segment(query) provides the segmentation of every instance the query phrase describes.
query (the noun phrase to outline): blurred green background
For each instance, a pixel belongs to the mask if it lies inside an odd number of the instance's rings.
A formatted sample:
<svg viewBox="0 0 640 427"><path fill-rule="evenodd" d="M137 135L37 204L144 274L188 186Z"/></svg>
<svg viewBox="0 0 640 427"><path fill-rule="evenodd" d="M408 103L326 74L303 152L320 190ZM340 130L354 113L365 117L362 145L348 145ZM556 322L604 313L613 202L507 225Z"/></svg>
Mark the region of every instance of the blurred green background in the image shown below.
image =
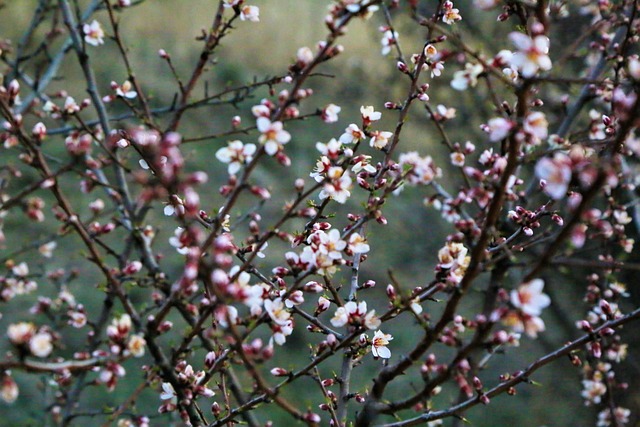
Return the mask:
<svg viewBox="0 0 640 427"><path fill-rule="evenodd" d="M402 101L408 81L396 71L394 57L381 57L378 26L385 24L379 12L370 21L354 21L340 42L346 48L343 54L318 69L327 75L308 80L316 94L300 106L304 114L331 103L342 106L339 123L327 125L316 119L288 123L287 128L293 137L286 150L294 163L287 170L270 161L257 170L255 177L275 195L262 209L265 227L285 202L296 178L307 178L318 156L314 143L339 137L346 125L359 122L361 104L383 110L384 101ZM237 29L224 39L204 79L210 92L285 73L300 46L312 47L327 34L323 22L329 0L256 0L250 3L260 6L260 23L236 22ZM187 79L202 45L195 38L211 24L217 2L210 0L149 0L118 15L135 72L154 107L169 105L177 89L167 65L157 55L158 49L166 49L182 79ZM386 205L387 228L371 223L366 228L373 250L361 269L360 280L375 279L379 286L364 298L379 312L385 311L384 290L390 269L405 289L426 284L432 279L438 249L451 229L438 213L423 206L422 200L429 192L423 188L409 188ZM533 376L539 386L520 386L516 397L501 396L486 407L476 407L466 415L472 426L571 427L593 425L597 410L583 406L579 393L580 372L563 359ZM482 377L486 386L496 384L498 374L515 371L578 334L569 319L585 313L582 300L584 272L558 270L546 272L546 292L552 295L553 305L543 315L548 330L535 342L523 337L521 347L496 355ZM41 258L33 251L16 255L14 251L27 240L46 240L56 229L53 221L25 224L19 215L8 215L4 228L9 244L0 251L1 260L28 261L32 271L41 275L57 267L80 270L80 278L69 282L69 288L90 311L98 309L102 300L95 288L100 279L93 267L84 259L75 237L61 239L53 262ZM454 141L471 141L483 148L486 138L478 128L492 112L485 89L456 93L447 85L453 72L464 67L449 60L442 78L430 82L431 103L457 107L457 118L445 127ZM14 372L22 394L12 407L0 402L0 425L47 425L46 406L53 392L45 377ZM180 133L186 138L228 130L231 116L240 115L245 125L253 122L250 107L269 94L262 89L236 107L204 107L187 113ZM495 25L496 11L482 12L472 9L470 1L458 1L463 20L456 29L490 56L506 46L510 24ZM223 199L216 192L227 172L215 158L215 151L226 143L226 139L211 139L183 146L189 170L204 170L211 176L205 191L201 191L202 205L214 212ZM416 150L422 155L431 155L448 176L453 176L437 135L424 110L415 107L403 132L401 152ZM105 394L101 387L90 387L80 403L87 413L123 402L142 379L136 360L124 365L129 374L112 394ZM126 74L113 42L108 39L103 47L88 47L103 94L109 92L109 81L124 82ZM16 40L30 21L35 0L8 0L0 11L0 37ZM307 335L300 326L283 348L277 348L275 359L284 368L300 367L308 358L307 341L317 342L321 337ZM180 272L167 241L176 225L162 214L160 205L149 215L149 222L159 227L157 245L168 257L161 263L175 278ZM394 361L419 338L410 326L412 321L406 314L385 324L382 330L395 335L391 347ZM78 100L87 96L77 63L70 56L47 92L64 89ZM405 56L421 50L426 32L401 13L393 18ZM23 296L1 306L0 332L16 320L26 320L25 315L36 295ZM285 396L317 412L317 388L307 379L284 391ZM352 390L364 390L381 364L367 356L357 370ZM414 368L399 384L389 388L389 399L420 388L420 376ZM137 402L139 414L157 414L158 392L145 391ZM640 370L637 358L630 358L618 374L637 387ZM292 425L291 419L270 407L256 411L262 420L273 419L276 426ZM286 245L271 244L268 250L264 271L282 262ZM457 390L447 386L434 401L434 409L444 408L457 399ZM362 199L357 197L347 207L332 206L338 225L345 225L344 213L358 210ZM61 354L71 354L83 339L67 330ZM396 119L394 112L384 112L378 129L392 130ZM38 293L55 298L59 289L42 278ZM484 282L480 280L467 307L470 312L479 303ZM557 37L576 37L570 32L583 24L579 20L561 23L567 31ZM320 369L324 377L339 369L339 357ZM99 425L103 421L96 417L78 417L76 425ZM36 179L28 173L12 184L14 191ZM624 405L635 410L640 406L639 393L632 393ZM628 342L639 338L634 324L622 335ZM15 153L3 153L0 163L17 164ZM60 145L49 147L52 154L65 155L60 140L50 139ZM455 178L442 181L452 193L460 183ZM109 32L105 11L94 15ZM552 127L557 106L546 106ZM424 304L425 310L437 313L440 308L434 303ZM150 296L143 289L135 297L141 303ZM167 425L167 419L152 419L151 425ZM87 216L85 196L76 194ZM348 271L336 276L348 284ZM185 328L176 317L176 332ZM7 340L2 340L0 351L7 351ZM48 209L54 202L43 193ZM568 87L547 90L576 92ZM246 199L242 205L249 208L255 201ZM628 284L637 281L637 276L629 275ZM438 349L438 355L447 356L447 349ZM638 300L638 293L631 288L632 299ZM255 134L242 139L253 143ZM509 277L516 285L518 272ZM434 2L423 2L427 11ZM36 317L38 324L48 320ZM116 106L111 112L123 111Z"/></svg>

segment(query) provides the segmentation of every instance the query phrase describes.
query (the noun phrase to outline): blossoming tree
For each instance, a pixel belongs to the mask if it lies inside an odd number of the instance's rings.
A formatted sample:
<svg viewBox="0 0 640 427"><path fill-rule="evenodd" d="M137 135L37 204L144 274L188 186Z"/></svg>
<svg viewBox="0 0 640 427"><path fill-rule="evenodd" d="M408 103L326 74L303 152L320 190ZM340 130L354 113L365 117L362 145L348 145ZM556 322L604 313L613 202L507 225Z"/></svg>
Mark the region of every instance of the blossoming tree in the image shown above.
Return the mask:
<svg viewBox="0 0 640 427"><path fill-rule="evenodd" d="M481 404L498 413L508 400L492 401L535 382L537 371L551 363L565 364L564 375L582 379L576 394L597 410L596 426L623 426L639 418L621 403L629 380L615 375L630 349L631 330L622 327L640 319L638 300L624 285L640 267L634 260L634 238L640 228L637 183L640 60L637 54L640 6L636 0L570 2L477 0L469 2L402 0L326 0L326 37L313 47L297 46L279 75L234 87L212 88L202 82L225 58L219 54L222 43L234 44L231 34L266 24L259 7L240 0L222 0L209 12L213 23L198 36L200 52L189 73L162 48L157 59L174 79L174 98L152 95L152 74L136 68L119 20L148 0L33 1L32 21L17 41L0 40L3 83L0 89L3 155L0 167L1 319L5 352L0 359L1 399L16 406L38 382L46 390L41 418L49 425L80 425L87 417L103 425L273 425L275 416L308 425L365 426L459 425L470 409ZM349 110L334 103L317 105L309 79L321 76L326 62L351 53L338 44L355 20L378 27L382 36L379 66L390 69L404 96ZM383 262L389 277L372 279L367 260L386 249L369 235L395 239L388 204L399 203L410 192L425 200L414 212L438 211L444 236L432 252L415 255L435 263L430 275L406 284L394 274L393 258ZM301 163L292 147L299 144L293 126L302 122L339 129L328 142L317 142L314 165L293 182L267 181L261 171L275 175ZM581 308L560 316L569 328L544 323L545 311L563 302L552 298L562 266L574 268L566 277L580 295L573 305ZM233 119L211 132L191 136L189 115L213 105L235 111ZM466 13L496 17L494 44L478 47L465 23ZM523 340L533 345L553 329L561 342L535 358L517 348ZM426 128L441 144L415 146L406 135L411 126ZM108 49L127 74L95 69L96 59ZM491 363L502 353L518 355L518 370L497 372ZM481 98L460 117L453 100L469 92ZM81 71L80 80L63 80L68 88L52 90L69 63ZM204 163L185 155L185 145L200 141ZM71 251L87 261L78 267L64 267ZM115 406L94 405L105 396L115 396Z"/></svg>

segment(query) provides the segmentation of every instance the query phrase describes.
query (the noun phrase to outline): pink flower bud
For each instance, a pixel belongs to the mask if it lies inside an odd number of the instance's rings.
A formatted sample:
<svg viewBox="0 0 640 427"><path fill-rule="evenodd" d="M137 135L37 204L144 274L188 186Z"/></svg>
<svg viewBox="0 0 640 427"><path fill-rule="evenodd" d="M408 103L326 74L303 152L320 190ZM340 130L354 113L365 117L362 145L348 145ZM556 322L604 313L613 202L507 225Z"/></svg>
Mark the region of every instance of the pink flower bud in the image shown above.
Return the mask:
<svg viewBox="0 0 640 427"><path fill-rule="evenodd" d="M280 367L276 367L272 369L271 368L270 372L272 375L277 376L286 376L288 375L288 371L285 369Z"/></svg>
<svg viewBox="0 0 640 427"><path fill-rule="evenodd" d="M319 283L315 281L312 281L305 284L303 289L307 292L312 293L319 293L323 291L323 286L319 284Z"/></svg>
<svg viewBox="0 0 640 427"><path fill-rule="evenodd" d="M580 329L586 332L592 332L592 330L593 330L591 325L588 321L584 320L583 320L576 322L576 326Z"/></svg>
<svg viewBox="0 0 640 427"><path fill-rule="evenodd" d="M326 340L328 344L329 345L333 347L334 346L337 344L337 339L335 335L333 334L329 334L326 339Z"/></svg>
<svg viewBox="0 0 640 427"><path fill-rule="evenodd" d="M366 190L370 189L370 185L369 184L362 176L358 175L356 179L358 186Z"/></svg>
<svg viewBox="0 0 640 427"><path fill-rule="evenodd" d="M360 335L358 340L358 344L362 346L366 345L368 343L368 339L367 335L363 333L363 334Z"/></svg>
<svg viewBox="0 0 640 427"><path fill-rule="evenodd" d="M389 299L391 300L395 300L397 296L395 289L392 284L388 284L386 288L386 293Z"/></svg>
<svg viewBox="0 0 640 427"><path fill-rule="evenodd" d="M158 331L159 333L163 333L167 332L172 329L173 325L173 323L169 321L163 321L158 327Z"/></svg>
<svg viewBox="0 0 640 427"><path fill-rule="evenodd" d="M319 297L315 313L316 316L321 313L325 311L329 308L330 304L329 300L323 297Z"/></svg>
<svg viewBox="0 0 640 427"><path fill-rule="evenodd" d="M188 176L187 181L191 184L202 184L207 182L208 180L208 176L206 172L200 171L196 171Z"/></svg>
<svg viewBox="0 0 640 427"><path fill-rule="evenodd" d="M285 267L281 266L280 266L273 268L272 273L275 275L281 277L288 275L290 272L290 270Z"/></svg>
<svg viewBox="0 0 640 427"><path fill-rule="evenodd" d="M8 93L11 98L15 98L19 93L20 89L20 85L18 81L14 78L8 85L7 90L8 88Z"/></svg>
<svg viewBox="0 0 640 427"><path fill-rule="evenodd" d="M220 406L218 402L214 402L211 406L211 411L214 415L218 416L221 412L221 410Z"/></svg>
<svg viewBox="0 0 640 427"><path fill-rule="evenodd" d="M581 360L577 354L572 354L569 356L571 361L572 365L578 367L582 365L582 361Z"/></svg>
<svg viewBox="0 0 640 427"><path fill-rule="evenodd" d="M372 288L375 287L376 283L374 280L368 280L364 283L363 283L361 287L364 289L368 288Z"/></svg>
<svg viewBox="0 0 640 427"><path fill-rule="evenodd" d="M309 422L312 423L318 423L321 421L321 417L320 416L316 414L311 412L307 412L304 416L304 420Z"/></svg>
<svg viewBox="0 0 640 427"><path fill-rule="evenodd" d="M614 329L609 327L607 327L600 330L599 334L604 337L611 336L615 334L616 333Z"/></svg>
<svg viewBox="0 0 640 427"><path fill-rule="evenodd" d="M594 357L599 359L602 355L602 351L601 346L599 342L596 341L586 345L593 356Z"/></svg>
<svg viewBox="0 0 640 427"><path fill-rule="evenodd" d="M211 280L213 283L215 285L222 288L226 287L229 283L229 278L227 274L227 273L220 269L215 269L211 274Z"/></svg>
<svg viewBox="0 0 640 427"><path fill-rule="evenodd" d="M551 218L557 225L562 226L563 226L564 222L562 217L560 215L556 214L552 214Z"/></svg>
<svg viewBox="0 0 640 427"><path fill-rule="evenodd" d="M233 244L231 239L231 235L227 234L222 234L214 240L214 249L218 252L229 252L234 250L235 248Z"/></svg>
<svg viewBox="0 0 640 427"><path fill-rule="evenodd" d="M205 357L205 362L204 360L205 366L209 369L211 369L215 363L216 359L216 353L213 351L209 351Z"/></svg>
<svg viewBox="0 0 640 427"><path fill-rule="evenodd" d="M274 350L273 345L267 345L269 346L265 346L261 351L260 354L263 359L268 360L272 358L274 354Z"/></svg>
<svg viewBox="0 0 640 427"><path fill-rule="evenodd" d="M139 261L134 261L132 262L127 264L123 270L121 271L126 275L132 275L140 271L142 267L142 263Z"/></svg>
<svg viewBox="0 0 640 427"><path fill-rule="evenodd" d="M458 368L459 369L464 372L468 372L471 368L468 359L465 358L460 361L457 366Z"/></svg>
<svg viewBox="0 0 640 427"><path fill-rule="evenodd" d="M612 312L610 304L605 300L600 300L599 305L599 306L602 311L608 318L612 318L613 312Z"/></svg>
<svg viewBox="0 0 640 427"><path fill-rule="evenodd" d="M35 137L40 140L42 140L45 138L47 131L46 126L41 122L39 122L34 125L32 132L34 136Z"/></svg>
<svg viewBox="0 0 640 427"><path fill-rule="evenodd" d="M103 225L100 231L102 235L103 234L106 234L114 230L116 226L114 223L108 223L104 225Z"/></svg>
<svg viewBox="0 0 640 427"><path fill-rule="evenodd" d="M280 150L274 156L278 163L285 167L289 167L291 164L291 159L284 153L285 152Z"/></svg>
<svg viewBox="0 0 640 427"><path fill-rule="evenodd" d="M482 390L483 386L482 382L481 381L478 377L474 376L473 379L473 385L474 387L477 391Z"/></svg>

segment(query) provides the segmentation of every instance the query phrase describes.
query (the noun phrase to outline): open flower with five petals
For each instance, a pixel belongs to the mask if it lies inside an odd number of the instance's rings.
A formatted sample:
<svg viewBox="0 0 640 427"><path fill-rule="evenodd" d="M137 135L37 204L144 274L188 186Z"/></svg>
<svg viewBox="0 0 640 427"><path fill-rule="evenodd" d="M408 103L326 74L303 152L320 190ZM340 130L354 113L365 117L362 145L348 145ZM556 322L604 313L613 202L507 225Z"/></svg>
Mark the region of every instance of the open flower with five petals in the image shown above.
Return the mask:
<svg viewBox="0 0 640 427"><path fill-rule="evenodd" d="M381 322L379 318L375 316L375 310L367 311L367 305L364 301L357 303L354 301L349 301L343 306L338 308L335 313L333 318L331 320L331 324L336 327L339 327L347 325L363 325L369 329L377 329Z"/></svg>
<svg viewBox="0 0 640 427"><path fill-rule="evenodd" d="M339 167L330 167L326 175L326 181L319 195L320 199L330 198L343 205L351 195L350 189L352 185L352 181L348 173Z"/></svg>
<svg viewBox="0 0 640 427"><path fill-rule="evenodd" d="M543 187L545 192L552 198L556 200L565 197L572 177L571 159L565 153L557 152L552 158L548 157L544 157L539 160L535 167L535 172L537 177L543 180Z"/></svg>
<svg viewBox="0 0 640 427"><path fill-rule="evenodd" d="M105 34L100 24L97 20L93 20L90 24L83 24L83 31L85 35L84 39L85 42L93 46L96 46L104 44L104 38Z"/></svg>
<svg viewBox="0 0 640 427"><path fill-rule="evenodd" d="M549 296L543 293L544 283L543 279L534 279L527 283L520 285L517 290L512 290L510 296L510 300L513 305L524 313L533 316L539 316L544 308L550 305L550 300Z"/></svg>
<svg viewBox="0 0 640 427"><path fill-rule="evenodd" d="M284 145L290 141L291 135L283 129L283 124L279 121L273 122L265 117L259 117L257 120L257 127L261 134L259 138L260 143L264 145L266 153L271 156L277 153L282 147Z"/></svg>
<svg viewBox="0 0 640 427"><path fill-rule="evenodd" d="M216 153L216 158L222 162L228 164L228 173L232 175L236 174L243 165L251 161L256 150L256 146L253 144L243 144L243 142L238 140L228 142L227 147L220 148Z"/></svg>
<svg viewBox="0 0 640 427"><path fill-rule="evenodd" d="M552 65L551 61L548 55L549 47L549 39L543 35L538 35L532 38L525 34L518 32L511 32L509 37L518 50L511 56L511 65L517 67L523 76L528 78L533 76L540 70L547 71L551 69Z"/></svg>
<svg viewBox="0 0 640 427"><path fill-rule="evenodd" d="M371 349L374 357L387 359L391 357L391 353L387 346L391 340L393 340L392 335L383 333L381 330L377 330L374 334L372 341L372 347Z"/></svg>

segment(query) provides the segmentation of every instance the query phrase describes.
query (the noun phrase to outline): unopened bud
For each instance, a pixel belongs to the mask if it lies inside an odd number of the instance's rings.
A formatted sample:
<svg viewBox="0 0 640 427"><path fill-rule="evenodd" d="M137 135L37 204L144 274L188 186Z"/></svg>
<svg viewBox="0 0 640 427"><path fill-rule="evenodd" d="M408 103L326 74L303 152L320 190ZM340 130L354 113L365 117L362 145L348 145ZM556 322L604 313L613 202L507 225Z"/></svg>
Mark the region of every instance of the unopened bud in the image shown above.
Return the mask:
<svg viewBox="0 0 640 427"><path fill-rule="evenodd" d="M335 335L333 334L329 334L326 339L327 343L331 346L333 347L334 346L337 344L337 339Z"/></svg>
<svg viewBox="0 0 640 427"><path fill-rule="evenodd" d="M323 297L319 297L315 313L316 316L321 313L325 311L329 308L330 304L329 300Z"/></svg>
<svg viewBox="0 0 640 427"><path fill-rule="evenodd" d="M586 332L592 332L592 328L591 324L587 321L586 320L582 320L577 322L576 326L580 329Z"/></svg>
<svg viewBox="0 0 640 427"><path fill-rule="evenodd" d="M216 353L213 351L211 351L207 353L207 354L204 361L205 365L208 369L210 369L214 366L216 359Z"/></svg>
<svg viewBox="0 0 640 427"><path fill-rule="evenodd" d="M562 217L560 215L556 214L552 214L551 218L557 225L562 226L563 226L564 222Z"/></svg>
<svg viewBox="0 0 640 427"><path fill-rule="evenodd" d="M211 406L211 412L215 415L217 416L218 415L221 413L221 409L219 404L216 402L214 402Z"/></svg>
<svg viewBox="0 0 640 427"><path fill-rule="evenodd" d="M173 327L173 323L169 321L163 321L158 327L158 332L160 333L164 333L169 331Z"/></svg>
<svg viewBox="0 0 640 427"><path fill-rule="evenodd" d="M600 330L599 334L604 337L609 336L611 336L615 334L615 330L613 328L607 327Z"/></svg>
<svg viewBox="0 0 640 427"><path fill-rule="evenodd" d="M20 85L18 81L15 79L8 84L8 93L11 98L15 98L19 93L20 89Z"/></svg>
<svg viewBox="0 0 640 427"><path fill-rule="evenodd" d="M473 379L473 383L474 387L477 391L482 390L483 385L481 381L478 377L474 376Z"/></svg>
<svg viewBox="0 0 640 427"><path fill-rule="evenodd" d="M600 300L599 305L600 308L605 315L609 318L611 318L613 313L610 304L605 300Z"/></svg>
<svg viewBox="0 0 640 427"><path fill-rule="evenodd" d="M142 267L142 263L139 261L134 261L132 262L127 264L123 270L122 271L123 273L127 275L131 275L136 273L140 271Z"/></svg>
<svg viewBox="0 0 640 427"><path fill-rule="evenodd" d="M569 356L572 364L574 366L578 367L582 365L582 364L581 360L577 354L572 354Z"/></svg>
<svg viewBox="0 0 640 427"><path fill-rule="evenodd" d="M318 423L321 421L321 417L320 416L316 414L311 412L307 412L304 416L304 420L309 422L312 423Z"/></svg>
<svg viewBox="0 0 640 427"><path fill-rule="evenodd" d="M34 137L35 137L41 141L45 138L47 131L46 127L42 122L38 122L33 128L32 132Z"/></svg>
<svg viewBox="0 0 640 427"><path fill-rule="evenodd" d="M600 343L598 341L594 341L596 342L593 342L588 346L591 353L595 358L600 358L602 355L602 351Z"/></svg>
<svg viewBox="0 0 640 427"><path fill-rule="evenodd" d="M286 369L278 367L274 367L276 368L271 369L270 373L275 376L286 376L288 375L288 371Z"/></svg>
<svg viewBox="0 0 640 427"><path fill-rule="evenodd" d="M361 287L364 288L370 288L375 287L376 283L374 280L368 280L364 283L363 283Z"/></svg>
<svg viewBox="0 0 640 427"><path fill-rule="evenodd" d="M392 284L389 284L386 289L386 293L387 295L390 300L395 300L397 296L395 289Z"/></svg>
<svg viewBox="0 0 640 427"><path fill-rule="evenodd" d="M312 281L305 284L303 289L307 292L312 293L318 293L322 292L324 288L319 283L315 281Z"/></svg>

